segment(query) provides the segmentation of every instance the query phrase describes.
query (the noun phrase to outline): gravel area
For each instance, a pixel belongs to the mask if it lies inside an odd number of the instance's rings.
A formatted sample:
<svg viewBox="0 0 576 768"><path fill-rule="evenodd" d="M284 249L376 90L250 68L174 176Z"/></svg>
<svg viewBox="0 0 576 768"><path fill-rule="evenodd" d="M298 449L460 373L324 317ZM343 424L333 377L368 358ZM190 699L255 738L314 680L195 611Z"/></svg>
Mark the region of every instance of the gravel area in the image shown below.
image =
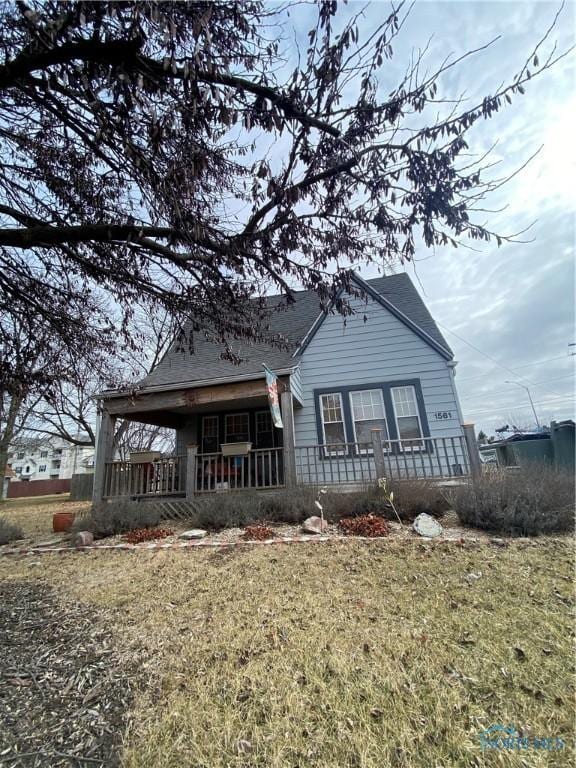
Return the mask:
<svg viewBox="0 0 576 768"><path fill-rule="evenodd" d="M135 660L121 659L111 643L109 626L113 623L106 613L77 603L62 602L51 588L33 581L7 581L0 584L0 765L4 768L78 766L119 766L119 747L132 697L133 683L137 667Z"/></svg>

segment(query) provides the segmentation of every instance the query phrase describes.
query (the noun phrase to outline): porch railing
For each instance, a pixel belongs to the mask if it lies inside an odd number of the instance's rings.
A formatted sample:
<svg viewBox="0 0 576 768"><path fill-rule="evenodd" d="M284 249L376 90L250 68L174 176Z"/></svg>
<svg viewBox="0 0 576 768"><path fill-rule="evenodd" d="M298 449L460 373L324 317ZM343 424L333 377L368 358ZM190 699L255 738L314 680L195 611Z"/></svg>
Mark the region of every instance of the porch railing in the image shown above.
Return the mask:
<svg viewBox="0 0 576 768"><path fill-rule="evenodd" d="M125 497L168 496L181 495L185 493L185 476L186 456L175 456L146 462L117 461L105 464L104 498Z"/></svg>
<svg viewBox="0 0 576 768"><path fill-rule="evenodd" d="M469 456L464 436L439 438L423 438L408 440L385 440L380 443L343 443L324 445L296 446L294 450L295 481L297 485L357 485L375 482L380 476L392 479L423 478L440 479L457 478L469 475L471 471ZM189 465L187 456L174 456L150 462L137 463L125 461L107 463L105 467L104 498L126 497L133 498L160 496L183 496L188 492L201 494L220 491L273 489L286 486L284 448L254 449L246 455L228 456L218 453L195 454L193 463ZM187 465L194 471L190 483L186 482ZM288 478L294 475L293 469Z"/></svg>
<svg viewBox="0 0 576 768"><path fill-rule="evenodd" d="M225 456L220 453L196 454L195 492L202 493L231 490L262 489L283 487L284 481L283 448L276 448L251 450L248 454L237 456Z"/></svg>
<svg viewBox="0 0 576 768"><path fill-rule="evenodd" d="M346 443L325 445L295 446L296 481L300 485L339 485L362 484L373 482L381 475L390 479L429 478L441 479L462 477L470 474L470 465L465 438L460 436L443 438L423 438L408 440L382 440L382 455L377 463L373 443Z"/></svg>

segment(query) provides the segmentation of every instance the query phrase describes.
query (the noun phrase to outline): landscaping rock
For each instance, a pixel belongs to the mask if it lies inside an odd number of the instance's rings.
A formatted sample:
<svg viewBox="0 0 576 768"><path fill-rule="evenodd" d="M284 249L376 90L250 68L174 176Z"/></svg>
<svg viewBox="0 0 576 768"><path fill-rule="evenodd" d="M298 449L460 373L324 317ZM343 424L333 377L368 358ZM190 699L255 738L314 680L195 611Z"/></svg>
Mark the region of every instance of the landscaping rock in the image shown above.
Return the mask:
<svg viewBox="0 0 576 768"><path fill-rule="evenodd" d="M253 745L249 740L243 739L239 739L236 743L236 750L239 755L245 754L251 752L253 749Z"/></svg>
<svg viewBox="0 0 576 768"><path fill-rule="evenodd" d="M180 539L189 540L194 540L203 538L207 535L207 531L202 529L191 529L181 533L179 536Z"/></svg>
<svg viewBox="0 0 576 768"><path fill-rule="evenodd" d="M318 516L311 516L304 521L302 525L303 530L307 533L318 534L324 533L328 531L328 522L320 517Z"/></svg>
<svg viewBox="0 0 576 768"><path fill-rule="evenodd" d="M434 538L441 535L443 531L442 527L438 521L433 517L425 513L420 513L415 519L413 525L414 531L420 535L427 538Z"/></svg>
<svg viewBox="0 0 576 768"><path fill-rule="evenodd" d="M94 541L94 537L92 533L87 531L83 531L76 533L73 539L73 547L80 548L93 545Z"/></svg>
<svg viewBox="0 0 576 768"><path fill-rule="evenodd" d="M474 572L467 573L465 579L470 583L477 581L482 578L482 572L480 571L476 573Z"/></svg>

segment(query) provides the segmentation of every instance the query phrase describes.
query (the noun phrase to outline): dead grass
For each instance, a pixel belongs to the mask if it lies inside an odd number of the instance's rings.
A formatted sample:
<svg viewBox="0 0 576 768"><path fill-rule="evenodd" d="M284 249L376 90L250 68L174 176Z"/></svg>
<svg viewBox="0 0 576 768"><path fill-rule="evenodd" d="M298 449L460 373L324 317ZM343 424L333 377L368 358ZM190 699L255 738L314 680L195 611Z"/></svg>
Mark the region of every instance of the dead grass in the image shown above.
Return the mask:
<svg viewBox="0 0 576 768"><path fill-rule="evenodd" d="M52 515L57 512L73 512L80 513L88 510L92 503L87 501L73 502L67 501L68 495L64 496L50 496L33 498L4 500L0 504L0 514L9 521L21 526L27 539L36 540L40 538L47 538L54 536L52 528Z"/></svg>
<svg viewBox="0 0 576 768"><path fill-rule="evenodd" d="M120 645L145 651L149 684L137 700L131 731L127 734L123 763L129 768L175 768L266 767L363 768L457 766L571 766L574 711L572 541L515 542L508 547L390 541L365 544L353 541L309 546L237 549L223 552L173 551L86 554L65 557L43 556L40 567L32 568L30 559L0 560L0 578L38 578L59 586L66 598L110 608L119 617L111 629ZM561 736L570 746L561 752L481 752L478 733L493 723L513 724L526 736Z"/></svg>

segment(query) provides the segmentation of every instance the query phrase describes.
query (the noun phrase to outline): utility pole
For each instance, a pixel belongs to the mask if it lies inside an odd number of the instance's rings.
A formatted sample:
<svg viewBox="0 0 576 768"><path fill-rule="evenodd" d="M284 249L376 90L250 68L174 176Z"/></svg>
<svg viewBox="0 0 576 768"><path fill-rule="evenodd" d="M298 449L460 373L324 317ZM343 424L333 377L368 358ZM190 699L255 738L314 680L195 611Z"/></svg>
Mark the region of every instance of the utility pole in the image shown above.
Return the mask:
<svg viewBox="0 0 576 768"><path fill-rule="evenodd" d="M540 429L540 425L535 408L531 395L529 388L525 385L518 382L506 380L505 384L506 383L516 385L521 387L526 390L530 403L533 413L537 427Z"/></svg>

